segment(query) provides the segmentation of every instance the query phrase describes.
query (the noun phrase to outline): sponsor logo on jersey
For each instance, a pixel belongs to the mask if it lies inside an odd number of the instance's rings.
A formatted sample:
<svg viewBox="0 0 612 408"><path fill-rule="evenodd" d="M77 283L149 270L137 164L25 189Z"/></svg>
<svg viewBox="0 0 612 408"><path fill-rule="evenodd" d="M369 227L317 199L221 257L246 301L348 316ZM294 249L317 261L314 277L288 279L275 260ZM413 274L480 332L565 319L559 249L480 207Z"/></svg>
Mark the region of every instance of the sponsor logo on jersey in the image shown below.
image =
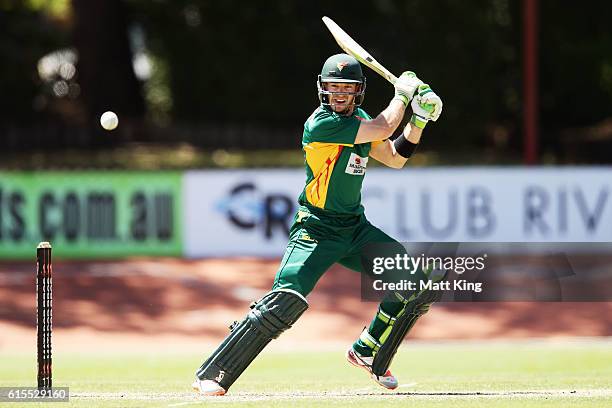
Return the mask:
<svg viewBox="0 0 612 408"><path fill-rule="evenodd" d="M354 153L351 153L350 158L349 158L345 172L352 175L364 175L365 173L368 160L368 157L361 157Z"/></svg>

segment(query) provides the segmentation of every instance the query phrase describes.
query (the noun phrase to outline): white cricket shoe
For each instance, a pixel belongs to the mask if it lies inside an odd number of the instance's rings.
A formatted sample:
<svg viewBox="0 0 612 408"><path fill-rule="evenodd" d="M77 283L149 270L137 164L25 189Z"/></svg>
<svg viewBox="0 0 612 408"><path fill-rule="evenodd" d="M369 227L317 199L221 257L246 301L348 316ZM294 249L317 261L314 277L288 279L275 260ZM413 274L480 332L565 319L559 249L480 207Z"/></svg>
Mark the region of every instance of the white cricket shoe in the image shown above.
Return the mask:
<svg viewBox="0 0 612 408"><path fill-rule="evenodd" d="M398 382L396 378L392 374L388 369L383 376L378 376L372 373L372 369L373 357L368 357L359 355L351 346L347 351L346 354L347 361L354 366L363 368L368 372L373 380L384 388L392 390L398 387Z"/></svg>
<svg viewBox="0 0 612 408"><path fill-rule="evenodd" d="M215 381L206 379L202 380L196 378L192 384L192 388L198 392L198 394L206 396L221 396L225 394L226 390L222 387Z"/></svg>

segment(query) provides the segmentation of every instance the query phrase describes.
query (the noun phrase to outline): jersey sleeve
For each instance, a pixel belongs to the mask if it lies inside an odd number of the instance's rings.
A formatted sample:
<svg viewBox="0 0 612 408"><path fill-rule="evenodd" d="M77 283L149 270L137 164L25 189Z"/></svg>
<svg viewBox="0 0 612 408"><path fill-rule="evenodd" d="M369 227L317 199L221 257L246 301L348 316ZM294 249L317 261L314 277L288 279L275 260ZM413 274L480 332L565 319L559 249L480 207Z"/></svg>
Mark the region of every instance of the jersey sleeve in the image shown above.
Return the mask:
<svg viewBox="0 0 612 408"><path fill-rule="evenodd" d="M340 144L353 146L361 121L358 117L353 116L345 117L340 115L327 113L312 116L306 123L306 130L308 142L318 142Z"/></svg>
<svg viewBox="0 0 612 408"><path fill-rule="evenodd" d="M376 147L381 144L386 142L386 140L379 140L377 141L372 141L371 143L371 147L372 149Z"/></svg>
<svg viewBox="0 0 612 408"><path fill-rule="evenodd" d="M358 111L358 116L363 120L370 120L372 119L370 115L366 112L360 108ZM373 141L371 143L371 149L374 148L382 143L384 143L386 142L386 138L385 140Z"/></svg>

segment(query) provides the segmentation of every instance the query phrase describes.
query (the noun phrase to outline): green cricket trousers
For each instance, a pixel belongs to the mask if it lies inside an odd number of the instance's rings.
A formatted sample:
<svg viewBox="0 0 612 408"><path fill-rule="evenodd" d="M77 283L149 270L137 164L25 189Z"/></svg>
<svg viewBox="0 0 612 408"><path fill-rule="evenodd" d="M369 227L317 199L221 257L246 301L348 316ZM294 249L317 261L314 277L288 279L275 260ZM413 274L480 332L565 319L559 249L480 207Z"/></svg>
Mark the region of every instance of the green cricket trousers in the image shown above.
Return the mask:
<svg viewBox="0 0 612 408"><path fill-rule="evenodd" d="M334 263L338 263L352 270L362 273L371 273L363 269L361 258L362 251L366 245L376 243L399 243L368 221L364 214L348 216L330 216L310 207L300 206L290 229L289 242L274 280L273 289L292 289L306 296L311 292L319 279ZM395 316L406 306L391 294L384 298L379 306L379 311L372 321L365 335L360 336L353 346L361 355L371 356L375 350L376 339L380 339L388 325L388 319L383 316Z"/></svg>
<svg viewBox="0 0 612 408"><path fill-rule="evenodd" d="M343 217L333 216L328 216L304 206L300 206L291 226L288 245L275 278L273 289L288 288L307 296L321 277L334 263L338 263L352 270L363 273L361 261L361 252L365 245L372 243L394 243L398 242L370 223L363 214Z"/></svg>

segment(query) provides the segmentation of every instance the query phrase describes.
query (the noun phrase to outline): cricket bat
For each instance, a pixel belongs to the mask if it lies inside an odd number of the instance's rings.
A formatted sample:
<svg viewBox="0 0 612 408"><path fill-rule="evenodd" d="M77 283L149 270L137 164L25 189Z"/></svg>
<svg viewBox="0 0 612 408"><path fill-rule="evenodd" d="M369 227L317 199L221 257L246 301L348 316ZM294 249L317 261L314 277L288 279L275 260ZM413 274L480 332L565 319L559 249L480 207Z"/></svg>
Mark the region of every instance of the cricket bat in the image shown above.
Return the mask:
<svg viewBox="0 0 612 408"><path fill-rule="evenodd" d="M370 68L394 85L397 79L397 77L390 72L381 64L377 61L363 48L355 41L329 17L325 16L321 18L342 50L356 58L357 60Z"/></svg>

